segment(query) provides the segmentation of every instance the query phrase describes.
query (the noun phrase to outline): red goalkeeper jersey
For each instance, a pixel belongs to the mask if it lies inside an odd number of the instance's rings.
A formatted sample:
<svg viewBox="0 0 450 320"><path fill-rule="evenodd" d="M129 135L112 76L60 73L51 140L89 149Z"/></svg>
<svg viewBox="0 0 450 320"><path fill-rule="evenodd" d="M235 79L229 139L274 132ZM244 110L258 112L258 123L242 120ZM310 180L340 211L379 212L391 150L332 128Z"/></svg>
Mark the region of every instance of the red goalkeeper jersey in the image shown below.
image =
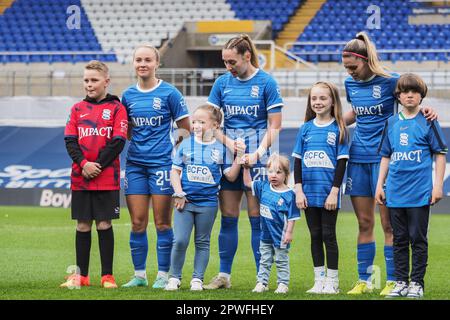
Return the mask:
<svg viewBox="0 0 450 320"><path fill-rule="evenodd" d="M97 103L86 99L76 104L71 108L71 112L65 128L65 138L76 138L84 158L80 163L73 162L72 166L71 181L71 190L120 190L120 162L118 155L111 164L101 170L101 174L95 178L91 179L85 179L82 175L82 167L87 161L94 162L98 159L99 154L105 147L110 142L115 139L119 139L126 140L128 124L126 109L115 96L108 95L105 99Z"/></svg>

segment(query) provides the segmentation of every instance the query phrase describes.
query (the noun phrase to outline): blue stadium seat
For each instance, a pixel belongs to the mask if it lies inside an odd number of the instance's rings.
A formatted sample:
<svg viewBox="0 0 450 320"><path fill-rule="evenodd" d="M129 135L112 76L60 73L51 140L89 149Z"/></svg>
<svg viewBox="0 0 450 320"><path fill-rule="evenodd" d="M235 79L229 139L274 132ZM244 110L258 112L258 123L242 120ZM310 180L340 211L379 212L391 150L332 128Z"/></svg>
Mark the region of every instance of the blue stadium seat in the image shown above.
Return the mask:
<svg viewBox="0 0 450 320"><path fill-rule="evenodd" d="M17 0L12 2L12 6L6 9L0 17L0 51L76 51L80 50L85 51L101 51L101 46L97 39L86 14L84 11L80 0ZM0 58L0 62L36 62L71 61L79 59L83 61L89 60L93 56L87 56L79 58L68 56L59 55L53 56L20 56L16 55L8 56L5 55ZM81 25L83 26L81 30L70 30L65 27L67 17L66 8L71 5L78 5L81 9ZM116 60L116 56L112 53L111 61Z"/></svg>
<svg viewBox="0 0 450 320"><path fill-rule="evenodd" d="M408 25L408 15L412 12L411 8L423 6L423 4L400 0L379 0L375 3L371 0L350 0L346 1L334 0L327 0L316 15L298 38L299 41L323 41L327 40L338 41L347 41L351 39L361 30L366 31L375 43L378 49L435 49L450 48L450 25ZM396 61L401 60L437 60L442 61L447 60L446 54L432 53L422 54L401 53L403 54L382 54L382 60L392 59ZM368 15L365 9L372 4L376 4L381 8L382 18L382 24L381 29L367 30L366 23ZM329 55L330 61L336 61L334 55ZM320 61L326 60L328 56L321 56Z"/></svg>

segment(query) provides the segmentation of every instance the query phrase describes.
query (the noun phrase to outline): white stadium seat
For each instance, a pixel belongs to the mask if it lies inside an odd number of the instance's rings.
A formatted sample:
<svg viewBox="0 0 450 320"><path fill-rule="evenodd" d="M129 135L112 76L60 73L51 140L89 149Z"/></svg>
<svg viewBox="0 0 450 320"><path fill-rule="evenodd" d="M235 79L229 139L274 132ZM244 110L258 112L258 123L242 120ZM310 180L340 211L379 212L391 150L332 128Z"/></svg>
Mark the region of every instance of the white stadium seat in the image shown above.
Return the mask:
<svg viewBox="0 0 450 320"><path fill-rule="evenodd" d="M143 42L149 42L158 47L162 45L162 40L168 37L172 38L176 36L185 21L234 19L235 15L230 6L225 0L81 0L83 6L100 43L105 50L114 49L120 62L131 62L134 47Z"/></svg>

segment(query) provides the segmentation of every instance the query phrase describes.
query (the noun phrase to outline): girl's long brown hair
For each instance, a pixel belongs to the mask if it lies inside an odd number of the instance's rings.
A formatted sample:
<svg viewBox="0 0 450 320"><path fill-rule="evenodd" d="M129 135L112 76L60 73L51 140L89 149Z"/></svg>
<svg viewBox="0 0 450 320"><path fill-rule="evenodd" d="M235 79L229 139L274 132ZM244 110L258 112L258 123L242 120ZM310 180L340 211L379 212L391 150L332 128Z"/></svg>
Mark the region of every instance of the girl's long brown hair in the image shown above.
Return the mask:
<svg viewBox="0 0 450 320"><path fill-rule="evenodd" d="M343 143L348 137L348 133L347 128L344 121L342 113L342 106L339 94L338 88L331 82L319 81L313 85L309 91L306 112L304 121L306 122L312 119L316 118L316 113L312 110L311 101L311 93L313 88L317 86L324 88L329 90L332 100L332 104L331 115L335 118L339 128L340 132L339 143Z"/></svg>

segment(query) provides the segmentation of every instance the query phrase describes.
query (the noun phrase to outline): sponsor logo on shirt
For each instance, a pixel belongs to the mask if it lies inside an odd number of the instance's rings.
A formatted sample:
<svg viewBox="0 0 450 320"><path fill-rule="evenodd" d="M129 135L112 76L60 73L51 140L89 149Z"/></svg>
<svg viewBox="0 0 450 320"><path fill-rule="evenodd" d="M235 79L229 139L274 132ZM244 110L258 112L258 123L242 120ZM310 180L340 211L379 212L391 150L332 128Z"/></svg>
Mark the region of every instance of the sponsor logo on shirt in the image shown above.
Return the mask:
<svg viewBox="0 0 450 320"><path fill-rule="evenodd" d="M187 179L191 182L195 182L209 184L216 184L210 170L207 166L195 165L187 165L186 168L187 175Z"/></svg>
<svg viewBox="0 0 450 320"><path fill-rule="evenodd" d="M263 204L260 204L260 215L265 218L273 220L273 216L272 215L269 207Z"/></svg>
<svg viewBox="0 0 450 320"><path fill-rule="evenodd" d="M111 138L111 134L113 129L112 127L89 128L78 127L78 140L80 140L86 137L93 136L100 136L104 137Z"/></svg>
<svg viewBox="0 0 450 320"><path fill-rule="evenodd" d="M383 115L382 111L383 107L383 104L377 104L379 105L371 106L353 106L354 112L355 110L356 115L360 116L363 115Z"/></svg>
<svg viewBox="0 0 450 320"><path fill-rule="evenodd" d="M137 127L146 126L153 126L151 127L161 126L162 121L163 117L161 114L160 116L150 117L151 118L145 117L132 117L133 126Z"/></svg>
<svg viewBox="0 0 450 320"><path fill-rule="evenodd" d="M328 132L327 139L327 143L333 146L336 144L336 133L334 132Z"/></svg>
<svg viewBox="0 0 450 320"><path fill-rule="evenodd" d="M334 166L327 154L323 151L306 151L303 157L303 163L304 163L306 167L311 168L315 167L326 168L334 169Z"/></svg>
<svg viewBox="0 0 450 320"><path fill-rule="evenodd" d="M260 106L257 104L255 105L244 106L232 105L225 105L225 117L228 118L235 115L246 115L253 116L256 118L258 115L258 111Z"/></svg>
<svg viewBox="0 0 450 320"><path fill-rule="evenodd" d="M382 91L381 86L375 85L377 86L373 86L373 90L372 97L376 99L380 99L381 97L381 95Z"/></svg>
<svg viewBox="0 0 450 320"><path fill-rule="evenodd" d="M403 152L396 152L392 153L390 162L391 164L399 161L409 161L421 163L422 150L413 150L415 151Z"/></svg>

